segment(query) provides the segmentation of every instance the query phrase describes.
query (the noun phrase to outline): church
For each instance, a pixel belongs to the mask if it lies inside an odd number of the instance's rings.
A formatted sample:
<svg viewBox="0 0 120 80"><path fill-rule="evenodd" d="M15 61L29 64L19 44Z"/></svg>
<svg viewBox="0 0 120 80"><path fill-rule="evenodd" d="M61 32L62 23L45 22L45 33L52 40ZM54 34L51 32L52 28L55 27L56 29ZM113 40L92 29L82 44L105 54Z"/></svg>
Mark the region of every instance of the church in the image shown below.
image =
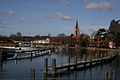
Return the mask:
<svg viewBox="0 0 120 80"><path fill-rule="evenodd" d="M80 35L80 33L78 25L78 20L76 20L76 24L74 28L74 36L76 36Z"/></svg>
<svg viewBox="0 0 120 80"><path fill-rule="evenodd" d="M78 24L78 20L76 20L76 23L74 28L74 32L72 38L77 39L81 38L79 37L88 38L89 40L90 36L89 35L81 33L80 32Z"/></svg>

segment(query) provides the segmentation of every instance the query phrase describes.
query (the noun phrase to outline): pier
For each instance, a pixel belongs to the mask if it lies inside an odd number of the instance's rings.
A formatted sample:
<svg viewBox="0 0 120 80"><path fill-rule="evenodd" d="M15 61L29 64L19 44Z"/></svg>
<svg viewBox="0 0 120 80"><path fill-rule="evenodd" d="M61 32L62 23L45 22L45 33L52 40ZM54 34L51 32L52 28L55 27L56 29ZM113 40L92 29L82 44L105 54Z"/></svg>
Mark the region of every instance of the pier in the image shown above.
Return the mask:
<svg viewBox="0 0 120 80"><path fill-rule="evenodd" d="M11 60L20 59L27 59L31 58L29 59L36 57L43 56L49 54L50 54L53 49L51 48L44 48L44 49L30 50L26 50L28 51L24 50L23 51L21 50L15 50L17 51L11 53L15 53L13 55L13 57L7 58L7 60Z"/></svg>
<svg viewBox="0 0 120 80"><path fill-rule="evenodd" d="M99 54L96 53L93 57L92 54L88 60L86 56L84 56L84 60L79 61L77 58L79 57L75 56L74 58L74 62L71 63L70 59L71 60L69 56L67 58L67 63L63 64L56 65L56 59L52 59L52 65L50 66L48 66L48 58L45 58L44 61L44 72L47 73L49 72L47 71L52 71L54 73L58 70L66 69L67 70L76 70L80 68L91 67L95 65L102 64L110 61L114 59L116 55L114 54L106 54L108 53L102 54L103 53Z"/></svg>

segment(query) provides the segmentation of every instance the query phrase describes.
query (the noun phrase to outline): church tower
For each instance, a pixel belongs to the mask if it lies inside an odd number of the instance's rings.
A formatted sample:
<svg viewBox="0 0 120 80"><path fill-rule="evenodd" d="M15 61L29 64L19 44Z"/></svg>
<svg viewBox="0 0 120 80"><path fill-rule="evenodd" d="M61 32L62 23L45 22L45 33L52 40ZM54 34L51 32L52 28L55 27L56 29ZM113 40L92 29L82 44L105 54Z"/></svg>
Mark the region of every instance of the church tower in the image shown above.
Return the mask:
<svg viewBox="0 0 120 80"><path fill-rule="evenodd" d="M76 24L74 28L74 36L80 35L80 33L78 25L78 20L76 20Z"/></svg>

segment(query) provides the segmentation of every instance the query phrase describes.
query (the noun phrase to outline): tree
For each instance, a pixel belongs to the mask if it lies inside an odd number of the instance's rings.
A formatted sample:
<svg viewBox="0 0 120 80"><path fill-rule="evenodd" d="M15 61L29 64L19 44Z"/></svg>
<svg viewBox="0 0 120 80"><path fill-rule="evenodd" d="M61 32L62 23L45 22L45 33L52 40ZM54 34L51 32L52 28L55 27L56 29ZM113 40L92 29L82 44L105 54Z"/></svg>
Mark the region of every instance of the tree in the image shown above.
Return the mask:
<svg viewBox="0 0 120 80"><path fill-rule="evenodd" d="M67 36L63 33L61 33L56 36L58 37L65 37Z"/></svg>
<svg viewBox="0 0 120 80"><path fill-rule="evenodd" d="M40 37L40 34L36 34L35 37Z"/></svg>
<svg viewBox="0 0 120 80"><path fill-rule="evenodd" d="M120 33L118 31L114 37L114 41L117 47L120 47Z"/></svg>
<svg viewBox="0 0 120 80"><path fill-rule="evenodd" d="M86 38L81 38L80 42L79 42L82 47L87 47L89 43L88 44L88 39Z"/></svg>
<svg viewBox="0 0 120 80"><path fill-rule="evenodd" d="M8 37L16 37L16 35L14 34L12 34Z"/></svg>
<svg viewBox="0 0 120 80"><path fill-rule="evenodd" d="M51 35L52 34L48 33L48 37L51 37Z"/></svg>
<svg viewBox="0 0 120 80"><path fill-rule="evenodd" d="M8 37L12 40L19 41L23 40L22 34L19 32L15 33L17 34L12 34Z"/></svg>
<svg viewBox="0 0 120 80"><path fill-rule="evenodd" d="M120 20L117 21L113 20L112 20L110 24L109 31L108 29L108 34L109 40L115 42L116 46L119 47L120 45L120 23L119 25Z"/></svg>
<svg viewBox="0 0 120 80"><path fill-rule="evenodd" d="M89 40L86 34L82 34L81 35L79 39L79 44L83 47L87 47L89 43ZM86 38L85 36L86 35Z"/></svg>
<svg viewBox="0 0 120 80"><path fill-rule="evenodd" d="M19 32L17 32L16 35L18 37L22 37L22 34Z"/></svg>
<svg viewBox="0 0 120 80"><path fill-rule="evenodd" d="M104 35L105 34L107 30L105 28L101 28L97 31L97 35Z"/></svg>
<svg viewBox="0 0 120 80"><path fill-rule="evenodd" d="M102 28L98 30L96 34L99 38L99 39L103 40L107 39L107 30L104 28Z"/></svg>
<svg viewBox="0 0 120 80"><path fill-rule="evenodd" d="M113 33L120 32L120 26L119 22L120 20L117 21L113 20L112 20L110 24L109 31L111 33Z"/></svg>
<svg viewBox="0 0 120 80"><path fill-rule="evenodd" d="M75 34L71 34L70 37L73 37L74 35Z"/></svg>

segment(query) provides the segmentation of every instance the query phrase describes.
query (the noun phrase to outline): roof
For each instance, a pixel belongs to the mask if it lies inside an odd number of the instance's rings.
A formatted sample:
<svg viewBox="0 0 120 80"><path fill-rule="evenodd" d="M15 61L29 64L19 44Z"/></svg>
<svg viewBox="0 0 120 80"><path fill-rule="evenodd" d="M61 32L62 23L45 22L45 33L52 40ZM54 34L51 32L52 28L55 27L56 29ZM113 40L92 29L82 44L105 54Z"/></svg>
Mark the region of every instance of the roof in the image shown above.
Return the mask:
<svg viewBox="0 0 120 80"><path fill-rule="evenodd" d="M91 37L89 35L85 34L82 34L74 36L71 37L77 39L81 37L89 39Z"/></svg>

